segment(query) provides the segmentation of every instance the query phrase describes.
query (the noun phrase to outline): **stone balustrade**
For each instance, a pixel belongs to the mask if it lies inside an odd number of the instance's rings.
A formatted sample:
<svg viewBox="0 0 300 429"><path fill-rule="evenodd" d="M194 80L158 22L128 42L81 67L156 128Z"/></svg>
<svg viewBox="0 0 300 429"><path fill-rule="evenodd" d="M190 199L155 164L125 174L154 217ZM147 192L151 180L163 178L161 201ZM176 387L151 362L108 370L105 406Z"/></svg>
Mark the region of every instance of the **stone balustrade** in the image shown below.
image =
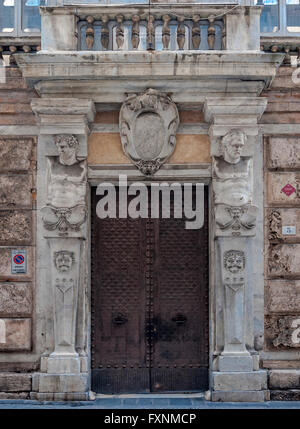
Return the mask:
<svg viewBox="0 0 300 429"><path fill-rule="evenodd" d="M225 49L225 39L226 35L225 26L222 18L215 18L214 16L202 17L199 13L189 16L172 12L148 13L141 10L142 13L129 15L120 13L114 16L104 13L97 17L90 15L84 17L80 17L78 23L78 50L104 51L161 50L220 50Z"/></svg>

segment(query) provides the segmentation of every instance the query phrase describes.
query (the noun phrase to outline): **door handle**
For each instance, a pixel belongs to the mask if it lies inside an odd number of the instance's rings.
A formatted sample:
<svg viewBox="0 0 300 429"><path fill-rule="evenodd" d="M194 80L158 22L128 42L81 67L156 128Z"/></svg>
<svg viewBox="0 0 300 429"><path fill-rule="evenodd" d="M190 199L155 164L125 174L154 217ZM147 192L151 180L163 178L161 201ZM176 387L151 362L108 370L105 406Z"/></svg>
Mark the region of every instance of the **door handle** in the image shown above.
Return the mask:
<svg viewBox="0 0 300 429"><path fill-rule="evenodd" d="M187 317L185 315L181 314L177 314L176 316L172 318L172 321L176 323L176 325L181 326L179 325L184 325L186 323L187 319Z"/></svg>

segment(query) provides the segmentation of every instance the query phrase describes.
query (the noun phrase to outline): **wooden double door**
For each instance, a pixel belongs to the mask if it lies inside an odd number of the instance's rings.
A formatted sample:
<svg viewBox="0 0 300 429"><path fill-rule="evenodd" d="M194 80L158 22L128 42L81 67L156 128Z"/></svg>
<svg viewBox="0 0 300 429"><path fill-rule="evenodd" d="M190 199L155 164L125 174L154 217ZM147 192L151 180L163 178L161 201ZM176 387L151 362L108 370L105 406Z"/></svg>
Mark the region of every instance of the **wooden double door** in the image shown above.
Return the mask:
<svg viewBox="0 0 300 429"><path fill-rule="evenodd" d="M99 219L96 214L96 206L99 199L94 189L92 195L92 332L91 338L92 356L92 391L102 393L189 392L205 390L208 386L208 353L209 341L208 312L208 222L207 189L205 191L205 225L199 230L185 229L185 218L155 219Z"/></svg>

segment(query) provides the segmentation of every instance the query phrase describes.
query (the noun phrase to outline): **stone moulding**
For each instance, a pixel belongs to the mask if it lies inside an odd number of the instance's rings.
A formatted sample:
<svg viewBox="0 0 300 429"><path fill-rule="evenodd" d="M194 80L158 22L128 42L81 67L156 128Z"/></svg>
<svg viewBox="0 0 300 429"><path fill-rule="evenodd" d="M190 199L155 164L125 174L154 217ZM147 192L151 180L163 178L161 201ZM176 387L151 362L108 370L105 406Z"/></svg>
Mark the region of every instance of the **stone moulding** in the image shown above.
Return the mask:
<svg viewBox="0 0 300 429"><path fill-rule="evenodd" d="M144 175L153 175L172 154L176 145L176 134L179 124L179 117L177 108L175 104L168 95L153 89L149 89L140 94L129 95L121 107L119 120L121 140L124 153Z"/></svg>

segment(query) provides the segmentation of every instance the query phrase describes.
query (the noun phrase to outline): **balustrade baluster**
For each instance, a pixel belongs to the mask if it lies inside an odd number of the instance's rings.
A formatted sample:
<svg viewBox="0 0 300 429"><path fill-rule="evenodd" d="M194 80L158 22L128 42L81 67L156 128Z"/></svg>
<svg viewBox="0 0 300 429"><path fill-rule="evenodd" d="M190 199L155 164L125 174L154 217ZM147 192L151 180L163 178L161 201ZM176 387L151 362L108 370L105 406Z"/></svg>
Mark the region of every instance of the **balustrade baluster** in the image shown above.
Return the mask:
<svg viewBox="0 0 300 429"><path fill-rule="evenodd" d="M194 23L192 29L192 40L193 48L195 49L199 49L201 41L201 29L200 24L198 24L200 20L200 16L198 15L194 15L193 18L192 17Z"/></svg>
<svg viewBox="0 0 300 429"><path fill-rule="evenodd" d="M124 44L124 30L123 19L124 19L123 15L117 15L116 18L117 23L116 34L116 41L118 48L118 49L122 49L122 48Z"/></svg>
<svg viewBox="0 0 300 429"><path fill-rule="evenodd" d="M148 20L147 27L147 50L154 50L155 48L155 29L154 24L155 18L153 15L149 15L147 19Z"/></svg>
<svg viewBox="0 0 300 429"><path fill-rule="evenodd" d="M109 31L108 26L109 18L107 15L103 15L101 18L102 23L101 30L101 43L103 48L107 50L109 45Z"/></svg>
<svg viewBox="0 0 300 429"><path fill-rule="evenodd" d="M132 47L135 49L137 49L139 45L140 41L140 32L139 25L140 17L137 15L133 15L131 19L132 19L132 38L131 36Z"/></svg>
<svg viewBox="0 0 300 429"><path fill-rule="evenodd" d="M284 51L286 55L285 55L283 63L289 65L291 64L290 46L285 46L284 49Z"/></svg>
<svg viewBox="0 0 300 429"><path fill-rule="evenodd" d="M163 22L162 33L162 40L163 48L165 49L169 49L170 39L170 30L169 23L171 19L172 18L168 15L163 15L162 18Z"/></svg>
<svg viewBox="0 0 300 429"><path fill-rule="evenodd" d="M215 41L215 34L216 32L214 24L214 17L210 16L209 18L208 16L209 25L208 30L208 34L207 36L209 49L214 49Z"/></svg>
<svg viewBox="0 0 300 429"><path fill-rule="evenodd" d="M225 51L226 47L226 28L224 27L222 31L222 49L224 49Z"/></svg>
<svg viewBox="0 0 300 429"><path fill-rule="evenodd" d="M182 50L184 46L185 42L185 29L184 22L185 18L183 17L177 17L178 24L177 29L177 42L179 50Z"/></svg>
<svg viewBox="0 0 300 429"><path fill-rule="evenodd" d="M94 17L90 16L89 15L86 19L87 23L86 32L85 30L86 36L85 34L86 45L88 49L89 50L91 50L93 48L94 44L95 35L93 23L94 23Z"/></svg>

